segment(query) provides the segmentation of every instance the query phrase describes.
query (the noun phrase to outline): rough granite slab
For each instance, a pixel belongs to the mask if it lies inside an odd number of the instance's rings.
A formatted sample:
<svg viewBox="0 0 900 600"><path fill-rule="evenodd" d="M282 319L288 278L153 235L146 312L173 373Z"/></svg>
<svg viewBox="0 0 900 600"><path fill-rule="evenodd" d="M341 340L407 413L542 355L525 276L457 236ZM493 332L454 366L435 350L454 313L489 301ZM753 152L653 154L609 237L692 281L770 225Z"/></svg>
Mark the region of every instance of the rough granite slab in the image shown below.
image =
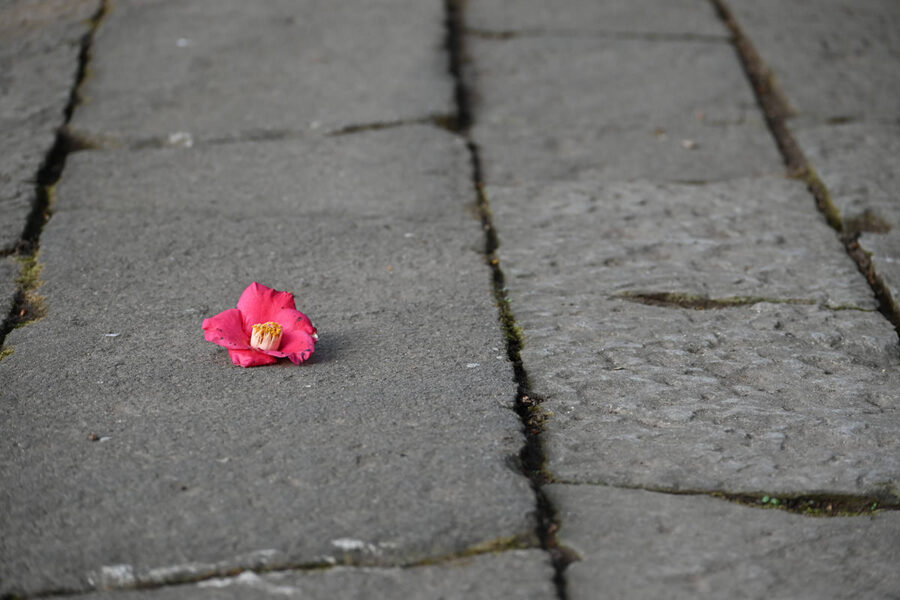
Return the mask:
<svg viewBox="0 0 900 600"><path fill-rule="evenodd" d="M73 120L73 129L89 137L137 140L154 139L181 145L199 139L267 132L325 131L352 125L387 122L446 114L453 111L452 81L447 75L447 59L443 48L444 16L442 3L410 0L387 0L375 3L357 3L275 0L259 4L237 0L161 1L121 0L97 33L91 66L92 75L84 87L85 101Z"/></svg>
<svg viewBox="0 0 900 600"><path fill-rule="evenodd" d="M784 301L793 300L837 306L875 309L877 305L870 289L830 227L822 220L804 183L773 177L735 180L708 185L682 185L641 181L628 183L605 180L579 183L552 183L486 188L502 245L500 251L507 280L521 296L513 296L528 308L527 297L548 295L577 296L592 294L599 299L626 293L668 293L698 295L710 298L759 297Z"/></svg>
<svg viewBox="0 0 900 600"><path fill-rule="evenodd" d="M896 304L900 299L900 223L900 205L896 191L900 185L900 125L878 124L861 122L836 125L822 125L799 129L796 133L799 142L807 157L828 188L831 199L841 212L842 219L847 230L861 233L858 241L863 250L870 254L876 274L886 283Z"/></svg>
<svg viewBox="0 0 900 600"><path fill-rule="evenodd" d="M561 524L558 539L578 552L582 560L571 564L566 571L568 597L574 600L597 598L597 590L602 590L605 597L624 599L665 598L672 600L706 598L817 600L823 598L883 599L893 597L900 588L900 575L895 567L900 559L900 514L887 512L868 517L815 518L774 510L756 509L703 496L683 496L592 486L551 485L544 488L560 512Z"/></svg>
<svg viewBox="0 0 900 600"><path fill-rule="evenodd" d="M349 599L389 598L449 600L512 598L551 600L557 596L552 581L554 572L546 553L535 550L518 550L454 560L435 565L406 568L356 568L338 567L309 571L293 571L259 574L248 571L234 577L211 579L194 584L164 587L152 590L103 592L76 597L88 600L116 599L127 600L159 600L189 598L217 600L236 599L266 599L283 596L323 600L336 598Z"/></svg>
<svg viewBox="0 0 900 600"><path fill-rule="evenodd" d="M500 185L546 179L587 180L605 177L624 179L644 178L662 181L707 181L766 173L783 173L781 162L731 45L725 42L613 40L584 37L539 37L503 39L468 39L471 61L468 75L475 91L475 140L480 146L487 184Z"/></svg>
<svg viewBox="0 0 900 600"><path fill-rule="evenodd" d="M0 442L5 460L0 468L1 592L87 591L107 573L127 572L139 582L228 573L231 569L326 564L397 565L450 555L484 544L502 546L517 536L530 542L535 501L528 480L513 469L522 441L519 420L510 408L515 393L480 248L483 234L458 190L470 181L464 143L435 127L409 127L344 137L309 146L296 142L72 155L60 188L56 211L41 237L48 316L8 337L16 352L0 364ZM243 369L232 366L225 350L203 341L201 319L233 306L244 287L253 280L296 292L299 306L319 325L321 342L310 364ZM331 160L299 162L296 155L326 152ZM359 185L368 206L348 193L347 184ZM243 185L268 193L248 196Z"/></svg>
<svg viewBox="0 0 900 600"><path fill-rule="evenodd" d="M795 182L760 179L691 188L646 184L564 185L488 191L500 240L499 254L515 316L526 337L522 356L534 393L545 399L543 407L553 415L544 428L549 469L558 480L681 489L781 492L820 491L900 495L900 418L896 391L900 385L897 334L877 311L863 279ZM622 295L628 292L684 292L726 301L716 311L641 304Z"/></svg>
<svg viewBox="0 0 900 600"><path fill-rule="evenodd" d="M64 112L75 82L81 38L90 29L87 21L100 6L97 0L46 1L34 0L8 0L0 6L0 71L2 78L0 89L0 131L3 137L3 150L0 154L0 251L10 251L15 247L23 230L34 199L35 178L55 140L56 129L64 123Z"/></svg>
<svg viewBox="0 0 900 600"><path fill-rule="evenodd" d="M599 34L628 34L653 36L716 37L727 39L727 33L710 4L702 0L618 0L602 2L591 0L567 0L550 4L539 0L500 0L491 2L469 2L465 4L465 16L467 24L471 29L484 31L556 34L592 33Z"/></svg>
<svg viewBox="0 0 900 600"><path fill-rule="evenodd" d="M798 0L787 2L780 0L728 0L737 21L775 75L790 102L800 116L819 121L853 119L892 121L896 119L900 86L900 4L893 0Z"/></svg>

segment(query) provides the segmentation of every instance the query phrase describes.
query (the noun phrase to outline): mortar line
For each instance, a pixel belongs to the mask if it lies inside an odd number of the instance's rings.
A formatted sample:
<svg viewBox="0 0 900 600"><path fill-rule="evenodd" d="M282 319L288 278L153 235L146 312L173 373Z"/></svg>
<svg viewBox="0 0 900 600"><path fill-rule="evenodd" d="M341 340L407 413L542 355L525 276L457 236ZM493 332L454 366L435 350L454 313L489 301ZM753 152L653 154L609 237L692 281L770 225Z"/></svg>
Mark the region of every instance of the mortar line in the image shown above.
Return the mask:
<svg viewBox="0 0 900 600"><path fill-rule="evenodd" d="M95 34L109 11L109 0L100 0L97 9L89 21L90 27L81 39L77 65L66 106L63 111L63 123L57 130L53 145L47 153L36 174L34 199L24 227L12 255L25 261L31 261L33 269L40 247L40 237L49 218L52 207L53 188L60 179L68 155L71 151L70 139L65 131L80 100L80 89L87 75ZM26 314L29 310L29 296L36 282L31 277L25 276L23 263L17 282L17 287L11 309L0 323L0 348L3 348L7 336L18 324L29 321Z"/></svg>
<svg viewBox="0 0 900 600"><path fill-rule="evenodd" d="M520 352L523 340L513 312L510 306L505 284L505 275L501 267L497 251L500 244L497 230L494 224L489 201L484 189L485 184L480 150L471 133L473 118L471 91L465 77L463 63L467 60L465 38L465 0L445 0L447 36L446 45L449 56L449 71L455 82L454 94L457 108L456 133L466 142L471 162L473 189L485 237L484 256L491 273L494 299L498 309L498 318L505 334L507 356L512 366L516 386L515 411L521 420L525 442L519 454L520 465L532 488L535 498L537 524L535 532L542 548L549 555L554 571L553 581L559 600L568 600L568 595L564 571L574 558L575 554L560 544L556 534L559 527L558 510L542 488L548 480L546 469L547 458L541 436L543 420L547 417L540 406L541 400L533 394Z"/></svg>
<svg viewBox="0 0 900 600"><path fill-rule="evenodd" d="M865 277L877 300L879 311L893 326L900 337L900 306L883 279L875 271L870 254L861 248L858 242L858 234L847 229L838 208L834 203L827 187L801 149L786 121L794 112L776 80L772 71L759 55L755 47L738 23L726 0L710 0L718 15L732 34L732 40L745 72L790 176L804 181L816 202L817 207L827 222L835 231L850 258L855 262L861 274Z"/></svg>

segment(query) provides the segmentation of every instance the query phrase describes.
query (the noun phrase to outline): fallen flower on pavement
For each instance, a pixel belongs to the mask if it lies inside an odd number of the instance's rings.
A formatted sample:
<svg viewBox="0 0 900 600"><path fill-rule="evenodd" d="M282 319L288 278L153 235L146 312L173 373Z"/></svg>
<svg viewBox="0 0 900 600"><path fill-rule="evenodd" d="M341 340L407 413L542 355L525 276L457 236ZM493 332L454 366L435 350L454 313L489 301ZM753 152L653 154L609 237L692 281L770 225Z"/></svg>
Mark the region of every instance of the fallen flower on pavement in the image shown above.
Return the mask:
<svg viewBox="0 0 900 600"><path fill-rule="evenodd" d="M244 367L249 367L272 364L285 357L297 365L307 360L315 352L315 344L318 339L317 331L308 317L297 309L293 294L275 290L254 281L242 294L237 304L237 308L229 309L203 321L206 340L227 349L234 364Z"/></svg>

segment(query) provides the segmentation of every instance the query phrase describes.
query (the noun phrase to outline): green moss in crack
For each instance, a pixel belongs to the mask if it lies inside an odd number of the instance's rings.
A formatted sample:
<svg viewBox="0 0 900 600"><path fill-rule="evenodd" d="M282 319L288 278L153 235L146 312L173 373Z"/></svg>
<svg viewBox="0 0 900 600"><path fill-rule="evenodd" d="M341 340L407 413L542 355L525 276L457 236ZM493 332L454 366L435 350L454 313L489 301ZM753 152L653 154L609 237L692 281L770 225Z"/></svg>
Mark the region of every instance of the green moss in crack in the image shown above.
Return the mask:
<svg viewBox="0 0 900 600"><path fill-rule="evenodd" d="M702 295L678 292L642 292L624 291L614 296L627 300L654 306L700 310L711 310L750 305L760 303L814 305L815 301L807 299L783 299L754 296L735 296L720 298L711 298Z"/></svg>
<svg viewBox="0 0 900 600"><path fill-rule="evenodd" d="M36 292L43 284L41 277L43 266L38 260L38 255L17 259L21 266L16 282L18 289L16 302L17 306L17 313L13 315L14 327L20 327L31 323L42 318L46 315L46 299Z"/></svg>
<svg viewBox="0 0 900 600"><path fill-rule="evenodd" d="M0 362L12 355L14 352L14 348L10 347L9 347L1 349L0 352Z"/></svg>
<svg viewBox="0 0 900 600"><path fill-rule="evenodd" d="M889 233L892 229L893 225L883 217L872 210L867 208L863 212L848 218L844 221L844 230L846 235L851 236L855 236L863 232L883 234Z"/></svg>
<svg viewBox="0 0 900 600"><path fill-rule="evenodd" d="M740 494L712 493L711 496L752 507L766 509L777 509L801 515L816 517L850 517L871 515L883 510L897 510L900 506L889 498L881 498L873 496L861 496L834 494L790 495L779 496L767 494Z"/></svg>

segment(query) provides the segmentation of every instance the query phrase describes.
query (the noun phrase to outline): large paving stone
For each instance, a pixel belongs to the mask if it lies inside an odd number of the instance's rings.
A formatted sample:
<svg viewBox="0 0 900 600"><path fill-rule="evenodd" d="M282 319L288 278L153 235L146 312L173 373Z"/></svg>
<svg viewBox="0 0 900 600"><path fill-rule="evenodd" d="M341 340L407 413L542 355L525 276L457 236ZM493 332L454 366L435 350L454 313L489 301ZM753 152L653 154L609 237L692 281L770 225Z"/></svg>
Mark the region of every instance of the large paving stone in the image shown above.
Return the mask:
<svg viewBox="0 0 900 600"><path fill-rule="evenodd" d="M510 408L515 391L490 295L490 279L479 252L483 236L458 190L469 180L466 150L459 140L435 128L411 127L315 142L225 145L201 150L169 149L112 154L85 153L72 156L59 192L57 211L41 236L48 317L14 332L8 340L16 352L0 364L3 462L0 468L0 576L4 591L87 590L104 568L125 565L139 576L175 580L191 574L195 564L214 564L222 574L235 567L336 563L396 565L456 553L473 546L531 534L534 500L528 481L511 468L522 442L518 419ZM289 364L246 370L232 366L225 351L202 340L201 319L233 306L242 289L253 280L296 292L299 306L319 325L321 340L313 360L299 368ZM297 160L326 152L330 160Z"/></svg>
<svg viewBox="0 0 900 600"><path fill-rule="evenodd" d="M900 205L897 200L897 189L900 184L900 125L864 123L825 125L799 129L797 135L800 145L826 185L832 200L841 212L842 219L847 230L860 232L859 245L871 255L874 268L890 290L895 303L895 310L900 311L900 234Z"/></svg>
<svg viewBox="0 0 900 600"><path fill-rule="evenodd" d="M641 181L629 183L607 181L486 187L502 244L501 252L507 277L529 311L527 297L593 295L599 298L630 292L681 293L717 298L759 297L871 309L877 308L872 292L831 229L817 213L813 200L802 183L781 178L740 179L709 185L679 185Z"/></svg>
<svg viewBox="0 0 900 600"><path fill-rule="evenodd" d="M560 480L671 488L741 491L880 493L898 496L900 418L896 401L898 353L896 332L872 307L871 293L817 213L799 198L797 185L788 181L754 180L691 189L647 184L549 186L489 192L502 244L499 251L516 317L526 336L522 355L534 392L545 399L544 408L553 414L545 429L549 471ZM622 292L694 293L715 298L758 297L747 305L705 311L639 304L622 297ZM778 304L793 297L800 303ZM858 307L871 311L834 309Z"/></svg>
<svg viewBox="0 0 900 600"><path fill-rule="evenodd" d="M348 125L410 119L452 112L453 94L443 47L444 19L442 3L404 0L385 0L375 3L324 3L312 1L277 0L258 4L240 0L162 1L120 0L96 37L91 77L84 89L85 101L72 123L75 130L98 138L159 139L184 143L188 140L263 132L329 130Z"/></svg>
<svg viewBox="0 0 900 600"><path fill-rule="evenodd" d="M751 508L706 497L691 497L591 486L552 485L545 488L560 512L562 525L557 537L580 554L581 560L570 565L566 571L568 597L574 600L596 598L600 589L604 597L624 599L663 598L672 599L725 598L813 600L823 598L880 599L894 597L900 584L896 563L900 558L900 515L892 511L870 517L814 518L779 511Z"/></svg>
<svg viewBox="0 0 900 600"><path fill-rule="evenodd" d="M801 116L817 120L850 118L891 121L897 117L897 98L900 94L900 4L892 0L799 0L786 3L779 0L728 0L739 23L764 60L773 70L790 102Z"/></svg>
<svg viewBox="0 0 900 600"><path fill-rule="evenodd" d="M715 180L784 170L731 45L725 42L671 42L550 36L498 40L468 39L472 64L469 76L476 92L475 139L481 149L488 184L507 184L540 179L647 178L657 180Z"/></svg>
<svg viewBox="0 0 900 600"><path fill-rule="evenodd" d="M290 571L258 575L249 571L235 577L210 579L196 584L165 587L153 590L106 592L77 596L86 600L117 599L128 600L146 598L152 600L179 599L187 597L201 599L260 599L284 596L314 599L332 599L405 598L419 600L481 599L492 600L496 598L553 599L556 595L553 583L553 570L545 553L534 550L524 550L455 560L435 565L409 568L351 568L339 567L309 571Z"/></svg>
<svg viewBox="0 0 900 600"><path fill-rule="evenodd" d="M0 155L0 251L8 251L14 248L23 230L34 199L35 178L55 140L56 129L64 123L64 110L75 82L81 38L90 29L87 21L99 5L97 0L62 1L58 0L9 0L0 5L0 131L3 135L3 151Z"/></svg>
<svg viewBox="0 0 900 600"><path fill-rule="evenodd" d="M537 0L501 0L490 2L466 2L465 16L468 26L473 29L500 32L588 33L609 34L622 33L629 34L703 36L727 37L727 33L708 0L670 0L663 2L655 0L617 0L609 2L597 2L593 0L567 0L550 4Z"/></svg>

